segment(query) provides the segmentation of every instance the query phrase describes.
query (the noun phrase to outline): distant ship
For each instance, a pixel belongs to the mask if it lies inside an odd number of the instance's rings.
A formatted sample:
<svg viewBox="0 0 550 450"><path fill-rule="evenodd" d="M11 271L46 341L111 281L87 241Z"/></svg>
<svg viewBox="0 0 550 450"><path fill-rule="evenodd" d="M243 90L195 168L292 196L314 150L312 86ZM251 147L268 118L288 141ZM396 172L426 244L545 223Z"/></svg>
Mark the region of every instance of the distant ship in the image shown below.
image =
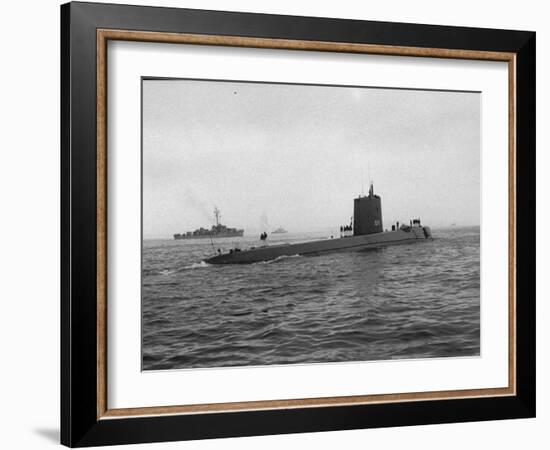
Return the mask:
<svg viewBox="0 0 550 450"><path fill-rule="evenodd" d="M340 227L340 237L305 242L292 244L272 245L265 245L246 249L234 248L225 253L218 249L218 254L205 260L210 264L242 264L273 260L281 257L298 255L311 256L332 252L353 251L399 244L404 244L432 240L431 228L422 225L419 218L410 220L408 224L393 223L390 230L384 231L382 223L381 200L380 196L374 194L374 189L371 182L368 196L362 195L354 199L354 213L351 224Z"/></svg>
<svg viewBox="0 0 550 450"><path fill-rule="evenodd" d="M214 213L215 225L208 229L202 227L193 231L189 231L185 233L177 234L172 235L177 240L188 239L201 239L216 238L239 237L243 237L244 229L230 228L220 223L221 213L219 209L215 206Z"/></svg>
<svg viewBox="0 0 550 450"><path fill-rule="evenodd" d="M272 230L272 234L281 234L288 233L288 231L282 227L280 227L278 228L273 231Z"/></svg>

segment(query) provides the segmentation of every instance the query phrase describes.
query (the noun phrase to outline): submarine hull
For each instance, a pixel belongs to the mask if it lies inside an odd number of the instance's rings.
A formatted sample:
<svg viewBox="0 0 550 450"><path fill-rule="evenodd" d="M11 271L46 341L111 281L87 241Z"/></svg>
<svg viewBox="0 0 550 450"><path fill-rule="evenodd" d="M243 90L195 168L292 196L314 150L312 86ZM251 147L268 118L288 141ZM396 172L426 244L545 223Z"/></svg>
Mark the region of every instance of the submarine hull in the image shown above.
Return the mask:
<svg viewBox="0 0 550 450"><path fill-rule="evenodd" d="M267 261L286 256L302 255L302 256L344 251L356 251L368 248L375 248L384 246L411 243L431 239L431 232L429 227L418 226L403 230L390 231L370 234L312 241L301 243L266 246L245 250L221 254L204 261L209 264L243 264Z"/></svg>

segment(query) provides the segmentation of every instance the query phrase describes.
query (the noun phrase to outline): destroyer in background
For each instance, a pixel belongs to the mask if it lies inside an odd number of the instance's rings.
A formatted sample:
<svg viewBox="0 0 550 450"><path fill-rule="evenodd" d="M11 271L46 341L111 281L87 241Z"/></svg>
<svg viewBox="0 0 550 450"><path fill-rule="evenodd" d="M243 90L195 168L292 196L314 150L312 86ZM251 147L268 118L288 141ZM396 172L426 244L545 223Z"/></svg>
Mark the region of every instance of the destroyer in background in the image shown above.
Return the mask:
<svg viewBox="0 0 550 450"><path fill-rule="evenodd" d="M288 232L287 230L282 227L280 227L276 229L270 234L284 234Z"/></svg>
<svg viewBox="0 0 550 450"><path fill-rule="evenodd" d="M304 242L302 243L265 246L243 250L236 248L232 249L227 253L223 254L218 250L219 254L206 260L210 264L227 264L250 263L273 260L278 257L300 255L316 255L324 253L340 251L353 251L390 245L403 244L424 241L432 238L430 228L421 224L420 219L411 220L408 226L404 224L399 227L399 222L391 226L391 231L384 231L382 223L381 200L380 196L374 194L373 186L371 182L368 196L360 196L354 200L353 225L341 227L341 238L334 238Z"/></svg>
<svg viewBox="0 0 550 450"><path fill-rule="evenodd" d="M237 237L243 237L244 229L230 228L220 223L221 214L219 209L215 206L214 212L215 225L208 229L202 227L193 231L189 231L185 233L172 235L177 240L186 239L195 239L214 238Z"/></svg>

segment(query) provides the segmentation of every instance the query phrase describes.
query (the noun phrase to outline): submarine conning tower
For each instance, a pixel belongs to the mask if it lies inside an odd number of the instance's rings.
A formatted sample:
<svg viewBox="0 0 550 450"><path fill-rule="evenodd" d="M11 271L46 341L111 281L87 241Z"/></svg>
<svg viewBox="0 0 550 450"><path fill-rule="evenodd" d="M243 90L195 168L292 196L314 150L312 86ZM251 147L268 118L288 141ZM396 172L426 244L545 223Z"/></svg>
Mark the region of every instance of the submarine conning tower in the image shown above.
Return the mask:
<svg viewBox="0 0 550 450"><path fill-rule="evenodd" d="M380 196L374 194L373 185L371 182L368 196L363 195L354 199L353 236L364 235L375 233L379 233L383 231L381 204L381 200Z"/></svg>

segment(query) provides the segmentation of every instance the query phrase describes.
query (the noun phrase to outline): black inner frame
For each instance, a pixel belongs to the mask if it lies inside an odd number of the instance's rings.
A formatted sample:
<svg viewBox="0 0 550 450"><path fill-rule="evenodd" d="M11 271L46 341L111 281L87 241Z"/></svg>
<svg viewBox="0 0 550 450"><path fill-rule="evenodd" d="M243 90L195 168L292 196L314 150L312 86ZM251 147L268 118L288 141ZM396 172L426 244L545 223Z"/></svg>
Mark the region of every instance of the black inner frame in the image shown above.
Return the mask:
<svg viewBox="0 0 550 450"><path fill-rule="evenodd" d="M88 3L70 3L61 6L61 404L61 443L68 446L83 446L338 430L379 427L535 417L535 408L535 90L535 32L273 15ZM104 419L97 420L97 332L96 328L97 300L96 272L97 268L96 187L96 31L100 28L355 43L504 52L516 53L516 250L516 349L516 377L517 395L509 396L287 409Z"/></svg>

